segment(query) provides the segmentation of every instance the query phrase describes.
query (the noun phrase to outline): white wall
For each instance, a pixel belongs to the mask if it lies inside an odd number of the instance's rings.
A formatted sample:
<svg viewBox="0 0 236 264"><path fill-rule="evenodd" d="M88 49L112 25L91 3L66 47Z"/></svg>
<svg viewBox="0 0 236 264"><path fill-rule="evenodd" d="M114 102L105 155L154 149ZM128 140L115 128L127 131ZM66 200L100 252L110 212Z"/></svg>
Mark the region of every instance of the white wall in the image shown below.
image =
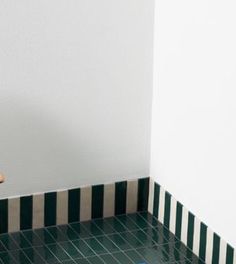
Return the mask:
<svg viewBox="0 0 236 264"><path fill-rule="evenodd" d="M30 1L2 0L0 4L0 170L6 174L6 183L0 186L0 197L4 197L98 183L112 182L124 179L148 176L149 170L149 142L152 83L152 57L154 1L138 0L49 0Z"/></svg>
<svg viewBox="0 0 236 264"><path fill-rule="evenodd" d="M151 174L158 182L215 231L221 235L234 246L236 246L236 212L235 208L236 198L235 188L236 184L236 73L236 36L235 32L236 26L236 2L232 0L182 0L178 1L172 0L158 0L156 7L155 36L154 99L153 112Z"/></svg>

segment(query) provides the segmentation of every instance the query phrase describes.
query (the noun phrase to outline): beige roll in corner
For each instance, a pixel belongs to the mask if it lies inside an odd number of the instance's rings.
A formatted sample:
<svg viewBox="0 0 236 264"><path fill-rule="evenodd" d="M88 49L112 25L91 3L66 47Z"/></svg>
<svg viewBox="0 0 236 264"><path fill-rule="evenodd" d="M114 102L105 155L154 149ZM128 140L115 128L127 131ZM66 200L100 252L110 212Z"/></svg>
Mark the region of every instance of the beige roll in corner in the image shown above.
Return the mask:
<svg viewBox="0 0 236 264"><path fill-rule="evenodd" d="M5 177L1 172L0 174L0 184L4 182L5 181Z"/></svg>

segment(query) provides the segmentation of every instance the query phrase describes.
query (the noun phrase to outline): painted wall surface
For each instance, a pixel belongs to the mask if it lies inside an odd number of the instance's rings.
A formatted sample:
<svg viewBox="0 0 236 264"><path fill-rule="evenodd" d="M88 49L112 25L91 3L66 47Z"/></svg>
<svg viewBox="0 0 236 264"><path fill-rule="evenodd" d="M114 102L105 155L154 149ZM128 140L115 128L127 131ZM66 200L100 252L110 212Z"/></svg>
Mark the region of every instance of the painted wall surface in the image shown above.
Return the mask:
<svg viewBox="0 0 236 264"><path fill-rule="evenodd" d="M85 0L51 0L27 1L3 0L0 4L0 170L6 174L6 183L0 186L0 197L4 197L92 184L102 183L147 176L149 172L149 143L152 83L152 66L154 1L138 0Z"/></svg>
<svg viewBox="0 0 236 264"><path fill-rule="evenodd" d="M186 0L177 1L171 0L159 0L156 6L155 37L155 52L153 114L151 168L151 175L166 189L215 231L235 247L236 243L236 212L235 208L236 198L235 186L236 172L236 74L236 36L235 32L236 24L236 3L232 0L202 0L198 1Z"/></svg>

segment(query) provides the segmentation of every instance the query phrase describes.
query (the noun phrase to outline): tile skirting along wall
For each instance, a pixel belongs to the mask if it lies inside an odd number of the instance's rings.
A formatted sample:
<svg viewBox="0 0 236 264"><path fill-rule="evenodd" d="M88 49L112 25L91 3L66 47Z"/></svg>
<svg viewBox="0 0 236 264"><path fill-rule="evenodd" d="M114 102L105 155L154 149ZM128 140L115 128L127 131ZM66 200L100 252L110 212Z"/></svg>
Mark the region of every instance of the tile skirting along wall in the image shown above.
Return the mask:
<svg viewBox="0 0 236 264"><path fill-rule="evenodd" d="M14 198L4 199L0 200L0 233L14 232L19 230L32 229L61 224L65 224L73 222L90 220L97 218L110 217L116 215L141 211L147 211L148 204L149 184L149 178L142 178L140 179L118 182L110 184L87 186L68 190L58 191L40 194L35 194Z"/></svg>
<svg viewBox="0 0 236 264"><path fill-rule="evenodd" d="M202 260L208 264L236 264L236 251L205 224L198 219L195 215L188 210L168 192L162 188L159 184L155 182L151 179L150 181L148 211L152 214L166 227L174 234Z"/></svg>

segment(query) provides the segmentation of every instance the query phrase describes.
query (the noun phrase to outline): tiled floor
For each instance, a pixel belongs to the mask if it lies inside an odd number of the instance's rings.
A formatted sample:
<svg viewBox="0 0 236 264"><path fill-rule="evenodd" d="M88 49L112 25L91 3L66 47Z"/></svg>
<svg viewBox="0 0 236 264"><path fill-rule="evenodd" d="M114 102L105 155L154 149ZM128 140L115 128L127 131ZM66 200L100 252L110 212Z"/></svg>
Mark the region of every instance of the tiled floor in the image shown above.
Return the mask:
<svg viewBox="0 0 236 264"><path fill-rule="evenodd" d="M145 213L136 213L138 214L123 215L111 218L94 220L92 221L39 229L33 231L29 230L15 233L0 235L0 263L8 264L24 263L22 264L38 263L42 264L49 263L61 263L70 264L74 263L85 264L129 264L133 263L138 264L151 264L174 263L185 264L194 263L203 263L175 237L166 229L153 217L149 214Z"/></svg>

